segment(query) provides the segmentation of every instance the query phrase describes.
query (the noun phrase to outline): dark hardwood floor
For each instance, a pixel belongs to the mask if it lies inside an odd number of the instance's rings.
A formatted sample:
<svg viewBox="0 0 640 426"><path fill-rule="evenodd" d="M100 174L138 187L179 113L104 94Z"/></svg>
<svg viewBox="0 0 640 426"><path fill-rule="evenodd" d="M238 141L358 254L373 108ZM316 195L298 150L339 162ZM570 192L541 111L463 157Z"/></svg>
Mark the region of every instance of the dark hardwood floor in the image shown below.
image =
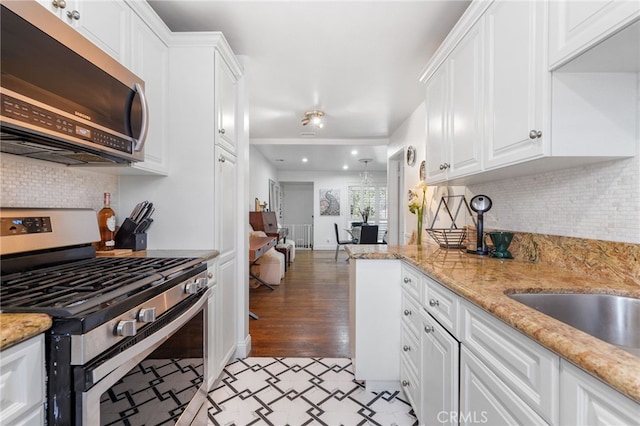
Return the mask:
<svg viewBox="0 0 640 426"><path fill-rule="evenodd" d="M259 320L250 320L249 329L252 340L251 357L349 357L348 266L345 253L341 251L337 263L334 259L335 251L314 251L296 250L296 260L291 264L279 286L274 286L275 291L263 286L250 290L250 311L258 315Z"/></svg>

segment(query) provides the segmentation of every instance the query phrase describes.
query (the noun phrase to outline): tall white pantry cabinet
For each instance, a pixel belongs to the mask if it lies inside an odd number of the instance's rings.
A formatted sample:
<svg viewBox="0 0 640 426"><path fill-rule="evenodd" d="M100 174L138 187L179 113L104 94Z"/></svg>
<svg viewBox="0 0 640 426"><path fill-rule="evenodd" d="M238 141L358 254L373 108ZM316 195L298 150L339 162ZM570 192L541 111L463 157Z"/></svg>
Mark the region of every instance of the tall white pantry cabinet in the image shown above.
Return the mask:
<svg viewBox="0 0 640 426"><path fill-rule="evenodd" d="M240 298L244 295L241 259L247 258L243 250L238 248L240 219L239 199L242 192L238 185L237 150L244 139L238 137L237 84L242 77L242 68L221 32L172 33L168 32L163 37L168 49L167 68L155 70L168 75L165 110L166 115L150 115L150 124L166 130L166 161L163 165L167 175L122 175L120 179L120 207L125 214L138 202L145 200L155 203L154 223L148 234L148 250L217 250L220 254L208 264L209 269L211 294L208 306L208 385L212 385L230 358L234 356L239 345L243 345L247 339L242 331Z"/></svg>

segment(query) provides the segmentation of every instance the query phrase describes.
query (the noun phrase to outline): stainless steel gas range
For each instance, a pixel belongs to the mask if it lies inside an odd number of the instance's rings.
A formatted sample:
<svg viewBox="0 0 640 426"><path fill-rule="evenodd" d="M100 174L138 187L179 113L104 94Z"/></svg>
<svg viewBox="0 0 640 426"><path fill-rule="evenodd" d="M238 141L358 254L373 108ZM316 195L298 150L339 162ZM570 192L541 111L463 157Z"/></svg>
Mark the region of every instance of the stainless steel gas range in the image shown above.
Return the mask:
<svg viewBox="0 0 640 426"><path fill-rule="evenodd" d="M0 209L0 262L1 268L0 307L3 312L34 312L50 314L54 325L45 334L47 389L46 421L49 425L154 424L191 424L206 399L207 336L205 330L208 290L205 260L201 258L96 257L91 243L99 239L96 212L83 209L4 209Z"/></svg>

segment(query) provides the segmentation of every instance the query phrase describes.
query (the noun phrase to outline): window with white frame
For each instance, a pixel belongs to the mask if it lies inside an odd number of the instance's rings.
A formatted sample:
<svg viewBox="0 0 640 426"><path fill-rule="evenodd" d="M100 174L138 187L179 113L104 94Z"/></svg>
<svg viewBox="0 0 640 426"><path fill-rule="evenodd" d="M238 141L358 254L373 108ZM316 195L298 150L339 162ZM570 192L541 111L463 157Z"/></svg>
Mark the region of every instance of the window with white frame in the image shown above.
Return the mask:
<svg viewBox="0 0 640 426"><path fill-rule="evenodd" d="M387 189L386 184L378 183L373 183L367 186L356 185L348 187L348 192L350 211L349 221L354 222L364 222L366 217L367 223L379 225L379 229L383 234L386 229L388 217L387 198Z"/></svg>

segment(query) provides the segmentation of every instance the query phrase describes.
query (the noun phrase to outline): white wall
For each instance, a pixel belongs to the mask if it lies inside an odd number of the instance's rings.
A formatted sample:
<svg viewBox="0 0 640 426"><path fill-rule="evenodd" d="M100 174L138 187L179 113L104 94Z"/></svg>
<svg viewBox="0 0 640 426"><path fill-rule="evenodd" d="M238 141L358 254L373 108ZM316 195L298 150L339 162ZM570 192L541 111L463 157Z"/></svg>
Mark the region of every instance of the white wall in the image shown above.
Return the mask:
<svg viewBox="0 0 640 426"><path fill-rule="evenodd" d="M334 223L337 223L341 232L341 238L347 238L347 233L341 230L347 227L349 219L348 187L352 185L358 185L360 181L359 173L355 172L346 172L342 173L328 172L304 172L282 171L278 174L278 178L281 183L288 182L313 182L314 187L313 202L313 214L315 218L314 229L314 249L319 250L335 250L336 242L334 227ZM320 216L319 211L319 191L322 189L338 189L340 192L340 216ZM386 172L372 172L374 182L386 183Z"/></svg>
<svg viewBox="0 0 640 426"><path fill-rule="evenodd" d="M260 151L254 146L250 146L250 175L249 192L248 196L250 201L249 211L254 211L255 207L254 202L257 197L261 203L265 202L269 202L269 179L278 182L277 171L266 159ZM271 206L266 207L270 210Z"/></svg>

